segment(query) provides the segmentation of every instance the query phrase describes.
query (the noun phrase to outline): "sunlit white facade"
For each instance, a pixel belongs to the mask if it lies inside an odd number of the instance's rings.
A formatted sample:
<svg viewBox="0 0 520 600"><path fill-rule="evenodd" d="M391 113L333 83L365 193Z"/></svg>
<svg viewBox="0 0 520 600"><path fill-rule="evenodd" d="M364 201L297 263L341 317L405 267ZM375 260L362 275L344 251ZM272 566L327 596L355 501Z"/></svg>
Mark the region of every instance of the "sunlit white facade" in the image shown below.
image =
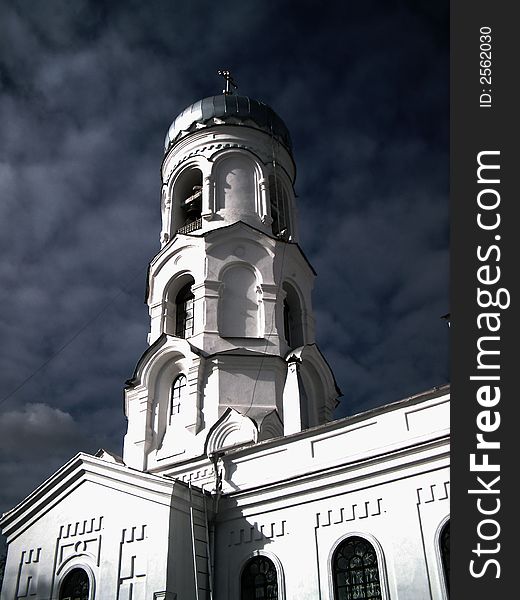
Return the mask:
<svg viewBox="0 0 520 600"><path fill-rule="evenodd" d="M203 99L184 110L169 128L162 170L161 215L161 249L150 265L146 292L150 316L149 345L125 387L125 410L128 422L122 458L101 450L95 457L80 453L20 504L2 517L2 526L10 547L1 600L24 598L51 599L269 599L312 598L447 599L446 559L449 551L449 388L443 387L358 415L331 422L340 395L331 370L315 342L311 294L315 274L298 244L297 213L293 187L295 176L289 133L280 118L265 104L232 94Z"/></svg>

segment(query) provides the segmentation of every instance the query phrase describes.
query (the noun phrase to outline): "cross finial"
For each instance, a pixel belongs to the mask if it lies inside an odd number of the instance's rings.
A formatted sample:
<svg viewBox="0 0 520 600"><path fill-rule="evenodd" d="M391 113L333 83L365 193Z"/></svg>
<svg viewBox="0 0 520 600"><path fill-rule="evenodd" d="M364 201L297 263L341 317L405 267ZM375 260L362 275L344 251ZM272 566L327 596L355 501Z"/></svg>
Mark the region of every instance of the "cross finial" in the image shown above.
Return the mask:
<svg viewBox="0 0 520 600"><path fill-rule="evenodd" d="M226 87L223 91L223 95L229 95L233 93L231 88L238 89L238 86L234 80L229 70L218 70L217 73L225 79L226 83Z"/></svg>
<svg viewBox="0 0 520 600"><path fill-rule="evenodd" d="M451 317L450 313L444 314L446 315L441 316L441 319L445 320L447 323L448 327L452 326L451 325Z"/></svg>

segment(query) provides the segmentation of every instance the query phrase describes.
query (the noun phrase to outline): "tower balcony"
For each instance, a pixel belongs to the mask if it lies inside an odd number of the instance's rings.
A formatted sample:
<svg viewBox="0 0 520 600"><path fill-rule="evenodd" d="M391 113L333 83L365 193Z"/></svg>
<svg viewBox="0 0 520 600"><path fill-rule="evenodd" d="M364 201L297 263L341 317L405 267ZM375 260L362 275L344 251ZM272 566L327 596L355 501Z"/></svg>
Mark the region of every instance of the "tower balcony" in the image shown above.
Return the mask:
<svg viewBox="0 0 520 600"><path fill-rule="evenodd" d="M183 234L187 234L202 228L202 218L199 218L177 229L176 233Z"/></svg>

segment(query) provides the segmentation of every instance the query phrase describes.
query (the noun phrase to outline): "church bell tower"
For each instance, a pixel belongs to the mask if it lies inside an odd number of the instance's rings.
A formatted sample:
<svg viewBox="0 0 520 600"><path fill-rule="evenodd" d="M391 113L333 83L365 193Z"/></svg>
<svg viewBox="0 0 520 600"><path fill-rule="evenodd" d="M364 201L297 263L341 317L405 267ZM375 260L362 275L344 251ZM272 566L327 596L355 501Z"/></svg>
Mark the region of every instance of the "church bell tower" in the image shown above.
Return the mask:
<svg viewBox="0 0 520 600"><path fill-rule="evenodd" d="M315 273L298 245L297 214L294 191L295 169L289 133L281 118L265 103L231 93L229 72L224 72L227 82L225 93L195 102L177 116L167 132L162 170L160 250L149 265L147 289L150 322L149 344L125 390L125 412L128 422L123 459L128 466L149 472L162 472L183 461L270 438L294 433L330 420L339 393L330 369L315 344L311 294Z"/></svg>

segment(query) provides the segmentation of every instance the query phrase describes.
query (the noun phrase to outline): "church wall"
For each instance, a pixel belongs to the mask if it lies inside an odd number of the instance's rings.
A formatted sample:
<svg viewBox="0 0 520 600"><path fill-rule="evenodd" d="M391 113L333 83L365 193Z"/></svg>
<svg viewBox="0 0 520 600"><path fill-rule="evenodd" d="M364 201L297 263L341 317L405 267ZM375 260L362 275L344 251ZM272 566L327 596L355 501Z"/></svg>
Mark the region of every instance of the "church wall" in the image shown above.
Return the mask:
<svg viewBox="0 0 520 600"><path fill-rule="evenodd" d="M124 461L132 467L157 472L177 462L203 454L207 433L228 407L246 411L260 428L266 415L276 409L279 420L283 419L283 395L287 371L286 356L290 349L284 334L284 285L290 284L298 298L298 311L294 314L300 319L301 341L311 345L315 341L311 314L311 293L314 277L312 270L297 246L278 241L242 224L236 224L223 230L214 231L206 238L176 238L151 262L148 295L152 325L149 339L157 345L138 371L136 378L141 383L126 391L127 401L128 432L125 443ZM187 357L182 372L186 375L200 363L194 394L190 398L191 412L185 430L165 426L168 409L169 390L177 372L171 373L169 378L162 377L154 365L164 360L166 346ZM167 341L160 342L160 335L175 330L175 313L175 297L186 277L192 278L195 301L193 334L186 341L211 357L201 359L192 354L187 343L169 335ZM311 416L305 426L327 421L321 408L310 406L306 412ZM309 396L309 403L329 396L320 389ZM150 405L150 415L141 410L144 397ZM337 392L332 382L334 398L333 406ZM255 352L257 356L247 355L247 351ZM233 350L233 356L222 354ZM265 352L277 358L265 357Z"/></svg>
<svg viewBox="0 0 520 600"><path fill-rule="evenodd" d="M333 599L332 572L332 556L335 548L346 537L355 535L367 538L376 549L384 598L407 600L427 599L444 600L442 565L438 559L436 530L449 516L449 470L446 459L433 457L429 464L420 468L415 465L407 468L393 464L385 464L385 473L366 474L360 482L353 472L344 474L343 481L324 480L322 473L310 478L294 492L294 481L278 491L277 498L265 499L269 491L258 488L250 492L247 498L235 503L232 497L222 503L219 513L218 544L216 554L217 598L239 599L240 572L249 558L257 554L264 554L281 565L280 586L285 588L285 596L280 594L279 598L310 598Z"/></svg>
<svg viewBox="0 0 520 600"><path fill-rule="evenodd" d="M238 489L245 491L253 487L287 479L302 477L309 473L335 468L339 465L359 463L359 469L367 470L366 462L420 444L433 443L432 440L443 439L449 435L449 394L443 389L433 393L425 394L420 397L385 407L356 416L336 421L248 448L238 449L223 455L224 491L232 493ZM404 453L403 464L414 460L415 453ZM430 451L434 454L440 451L434 448Z"/></svg>
<svg viewBox="0 0 520 600"><path fill-rule="evenodd" d="M51 497L47 507L43 508L39 517L14 539L10 541L7 571L0 600L16 600L29 597L35 600L57 599L61 580L72 568L81 567L89 574L91 598L137 600L165 597L163 593L176 591L180 597L191 597L193 586L193 568L185 550L181 554L177 549L190 547L189 507L186 488L182 485L179 492L172 493L173 483L160 493L155 490L144 491L141 486L96 476L97 481L84 481L68 492L55 504Z"/></svg>
<svg viewBox="0 0 520 600"><path fill-rule="evenodd" d="M314 321L312 315L311 293L314 279L314 274L297 246L292 244L288 246L246 226L238 225L212 234L211 240L207 241L194 237L186 238L178 236L170 245L163 249L151 263L147 298L151 320L151 326L148 341L151 345L163 333L173 333L174 308L175 292L181 288L180 281L186 282L188 277L194 279L195 310L194 331L189 340L209 354L234 348L238 345L263 352L269 339L269 352L284 354L290 349L284 341L283 309L281 298L286 294L282 286L288 283L298 292L300 308L298 317L301 321L305 343L314 343ZM242 331L239 327L240 320L225 319L226 315L237 316L241 308L232 300L229 311L223 311L228 300L227 292L233 290L233 269L244 269L238 273L250 272L251 283L238 296L250 298L249 320L256 320L256 324ZM233 325L230 331L229 322Z"/></svg>
<svg viewBox="0 0 520 600"><path fill-rule="evenodd" d="M217 519L216 578L217 598L239 599L240 572L249 559L257 554L267 555L277 565L280 585L279 598L333 598L332 556L339 543L349 536L360 536L370 541L377 552L384 600L447 600L439 544L439 532L449 517L449 395L442 389L365 415L362 420L350 419L230 453L222 458L224 496L220 502Z"/></svg>

